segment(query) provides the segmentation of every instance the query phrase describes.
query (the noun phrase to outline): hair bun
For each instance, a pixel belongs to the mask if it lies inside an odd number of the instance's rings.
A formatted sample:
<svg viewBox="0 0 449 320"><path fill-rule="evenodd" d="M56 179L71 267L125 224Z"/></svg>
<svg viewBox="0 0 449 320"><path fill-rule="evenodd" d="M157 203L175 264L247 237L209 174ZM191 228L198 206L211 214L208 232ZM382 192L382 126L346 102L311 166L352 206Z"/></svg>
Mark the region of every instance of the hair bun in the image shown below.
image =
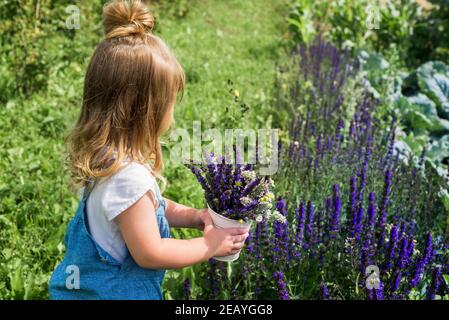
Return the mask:
<svg viewBox="0 0 449 320"><path fill-rule="evenodd" d="M139 0L134 0L130 1L124 0L116 0L106 4L103 9L103 22L106 38L121 37L135 35L143 35L151 32L154 25L154 20L146 5Z"/></svg>

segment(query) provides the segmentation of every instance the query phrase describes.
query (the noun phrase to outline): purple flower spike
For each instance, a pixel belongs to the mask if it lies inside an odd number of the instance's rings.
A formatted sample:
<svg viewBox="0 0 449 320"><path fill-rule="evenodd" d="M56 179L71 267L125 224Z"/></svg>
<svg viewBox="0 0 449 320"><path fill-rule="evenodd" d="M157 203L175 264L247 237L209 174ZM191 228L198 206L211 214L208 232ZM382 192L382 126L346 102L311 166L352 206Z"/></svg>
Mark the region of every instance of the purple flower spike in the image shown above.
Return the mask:
<svg viewBox="0 0 449 320"><path fill-rule="evenodd" d="M372 289L374 290L374 294L375 300L383 300L384 298L383 286L382 281L379 281L379 288L377 289Z"/></svg>
<svg viewBox="0 0 449 320"><path fill-rule="evenodd" d="M393 283L391 289L392 298L395 298L396 296L396 292L399 290L400 284L402 277L402 273L401 271L397 271L393 279Z"/></svg>
<svg viewBox="0 0 449 320"><path fill-rule="evenodd" d="M375 213L376 207L375 198L375 194L376 193L372 192L369 195L367 216L365 228L366 236L369 240L373 237L373 233L375 222Z"/></svg>
<svg viewBox="0 0 449 320"><path fill-rule="evenodd" d="M437 293L439 289L441 281L440 279L441 275L441 269L440 267L436 267L433 271L432 276L432 280L431 284L428 288L427 293L427 299L432 300L434 300Z"/></svg>
<svg viewBox="0 0 449 320"><path fill-rule="evenodd" d="M321 283L320 286L322 299L325 300L329 300L329 291L327 285L325 283Z"/></svg>
<svg viewBox="0 0 449 320"><path fill-rule="evenodd" d="M297 222L296 235L296 244L297 246L296 255L299 256L300 249L301 247L304 229L304 225L306 213L305 206L304 202L301 202L300 206L296 210L296 218Z"/></svg>
<svg viewBox="0 0 449 320"><path fill-rule="evenodd" d="M350 176L350 188L349 201L348 212L347 216L352 218L351 235L354 236L355 231L357 223L356 202L357 192L356 183L356 179L354 176Z"/></svg>
<svg viewBox="0 0 449 320"><path fill-rule="evenodd" d="M313 228L314 212L314 206L312 202L310 201L309 200L307 207L307 223L305 233L305 241L306 239L305 248L309 249L308 248L310 247L310 243L312 239Z"/></svg>
<svg viewBox="0 0 449 320"><path fill-rule="evenodd" d="M385 226L386 221L387 217L387 211L389 203L389 199L391 191L392 181L392 173L389 169L385 171L384 182L384 190L382 202L380 208L380 212L378 224L379 224L379 228L383 229Z"/></svg>
<svg viewBox="0 0 449 320"><path fill-rule="evenodd" d="M274 277L275 279L278 291L278 295L280 300L289 300L289 294L287 290L282 271L278 271L274 273Z"/></svg>
<svg viewBox="0 0 449 320"><path fill-rule="evenodd" d="M399 253L398 259L396 264L396 268L399 270L400 270L404 269L407 264L408 260L408 248L409 242L406 236L403 236L400 242L399 249L400 250Z"/></svg>
<svg viewBox="0 0 449 320"><path fill-rule="evenodd" d="M338 184L334 184L333 189L333 206L334 206L331 218L329 232L330 230L330 236L331 240L336 238L339 231L340 223L341 207L341 203L339 190L339 186Z"/></svg>
<svg viewBox="0 0 449 320"><path fill-rule="evenodd" d="M184 296L185 300L190 300L190 293L191 287L190 280L187 278L186 278L183 285Z"/></svg>
<svg viewBox="0 0 449 320"><path fill-rule="evenodd" d="M416 287L421 280L425 269L433 253L433 241L432 236L429 232L426 237L425 248L423 253L421 257L417 261L415 264L414 268L413 277L411 282L411 286L412 288Z"/></svg>
<svg viewBox="0 0 449 320"><path fill-rule="evenodd" d="M364 213L364 208L361 204L358 210L356 218L355 231L355 236L357 240L359 240L362 229L362 224Z"/></svg>
<svg viewBox="0 0 449 320"><path fill-rule="evenodd" d="M384 267L384 271L389 271L391 268L393 264L393 257L394 257L398 239L398 227L394 224L390 232L390 236L389 240L388 247L385 259L386 259Z"/></svg>

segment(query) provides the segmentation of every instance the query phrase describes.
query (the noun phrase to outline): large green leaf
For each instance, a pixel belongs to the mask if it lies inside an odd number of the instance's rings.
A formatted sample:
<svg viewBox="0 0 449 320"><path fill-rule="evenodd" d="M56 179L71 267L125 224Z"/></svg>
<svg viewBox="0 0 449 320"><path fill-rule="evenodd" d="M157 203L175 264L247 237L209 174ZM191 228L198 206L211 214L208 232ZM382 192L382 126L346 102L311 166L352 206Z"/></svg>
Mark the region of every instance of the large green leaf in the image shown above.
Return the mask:
<svg viewBox="0 0 449 320"><path fill-rule="evenodd" d="M381 94L382 87L387 83L388 74L387 72L390 67L390 65L387 60L384 59L382 55L375 53L369 52L364 50L358 51L358 59L361 64L364 73L368 81L367 89L372 93L375 98L380 98Z"/></svg>
<svg viewBox="0 0 449 320"><path fill-rule="evenodd" d="M437 62L429 62L423 65L417 70L418 82L420 89L435 102L438 108L440 115L446 119L449 119L449 66L446 66L444 63L436 61Z"/></svg>
<svg viewBox="0 0 449 320"><path fill-rule="evenodd" d="M429 150L426 155L427 157L428 158L438 163L443 161L444 159L449 158L449 135L446 135L441 138L440 139L433 142Z"/></svg>
<svg viewBox="0 0 449 320"><path fill-rule="evenodd" d="M422 152L428 141L428 136L426 135L416 135L412 132L411 131L408 135L402 138L402 141L406 143L412 151L415 154L419 154Z"/></svg>
<svg viewBox="0 0 449 320"><path fill-rule="evenodd" d="M417 94L416 96L408 97L400 96L395 101L395 105L405 116L406 121L408 122L412 130L422 129L434 134L443 134L449 132L449 121L441 118L438 115L435 103L426 96L422 94Z"/></svg>

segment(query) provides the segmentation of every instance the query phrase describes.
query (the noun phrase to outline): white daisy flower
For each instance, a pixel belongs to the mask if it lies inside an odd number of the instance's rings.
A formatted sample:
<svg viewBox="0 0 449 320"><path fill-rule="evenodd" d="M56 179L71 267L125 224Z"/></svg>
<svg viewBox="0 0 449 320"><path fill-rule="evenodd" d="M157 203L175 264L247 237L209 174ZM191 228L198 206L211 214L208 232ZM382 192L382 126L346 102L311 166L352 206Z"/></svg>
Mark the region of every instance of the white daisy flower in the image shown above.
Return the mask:
<svg viewBox="0 0 449 320"><path fill-rule="evenodd" d="M252 201L252 199L248 197L244 197L240 198L240 200L241 204L245 206L249 205Z"/></svg>

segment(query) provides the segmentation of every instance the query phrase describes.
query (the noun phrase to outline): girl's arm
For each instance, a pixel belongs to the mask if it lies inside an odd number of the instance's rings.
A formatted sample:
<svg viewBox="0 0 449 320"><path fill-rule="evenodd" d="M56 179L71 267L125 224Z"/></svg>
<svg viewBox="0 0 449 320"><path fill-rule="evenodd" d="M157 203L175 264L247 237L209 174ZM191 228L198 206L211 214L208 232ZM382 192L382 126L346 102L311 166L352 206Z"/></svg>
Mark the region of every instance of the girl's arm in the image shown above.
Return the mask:
<svg viewBox="0 0 449 320"><path fill-rule="evenodd" d="M138 265L144 268L155 269L163 269L180 268L206 261L214 256L220 256L232 254L237 252L241 249L248 234L248 228L238 228L222 229L214 228L210 216L205 215L204 222L204 236L187 240L179 240L167 238L161 238L157 222L152 194L148 193L133 205L115 218L118 224L126 244L132 256Z"/></svg>
<svg viewBox="0 0 449 320"><path fill-rule="evenodd" d="M207 213L207 209L202 209L200 210L188 207L184 205L180 204L168 199L165 199L167 203L167 208L165 214L170 226L173 227L196 228L203 231L204 225L204 217Z"/></svg>

